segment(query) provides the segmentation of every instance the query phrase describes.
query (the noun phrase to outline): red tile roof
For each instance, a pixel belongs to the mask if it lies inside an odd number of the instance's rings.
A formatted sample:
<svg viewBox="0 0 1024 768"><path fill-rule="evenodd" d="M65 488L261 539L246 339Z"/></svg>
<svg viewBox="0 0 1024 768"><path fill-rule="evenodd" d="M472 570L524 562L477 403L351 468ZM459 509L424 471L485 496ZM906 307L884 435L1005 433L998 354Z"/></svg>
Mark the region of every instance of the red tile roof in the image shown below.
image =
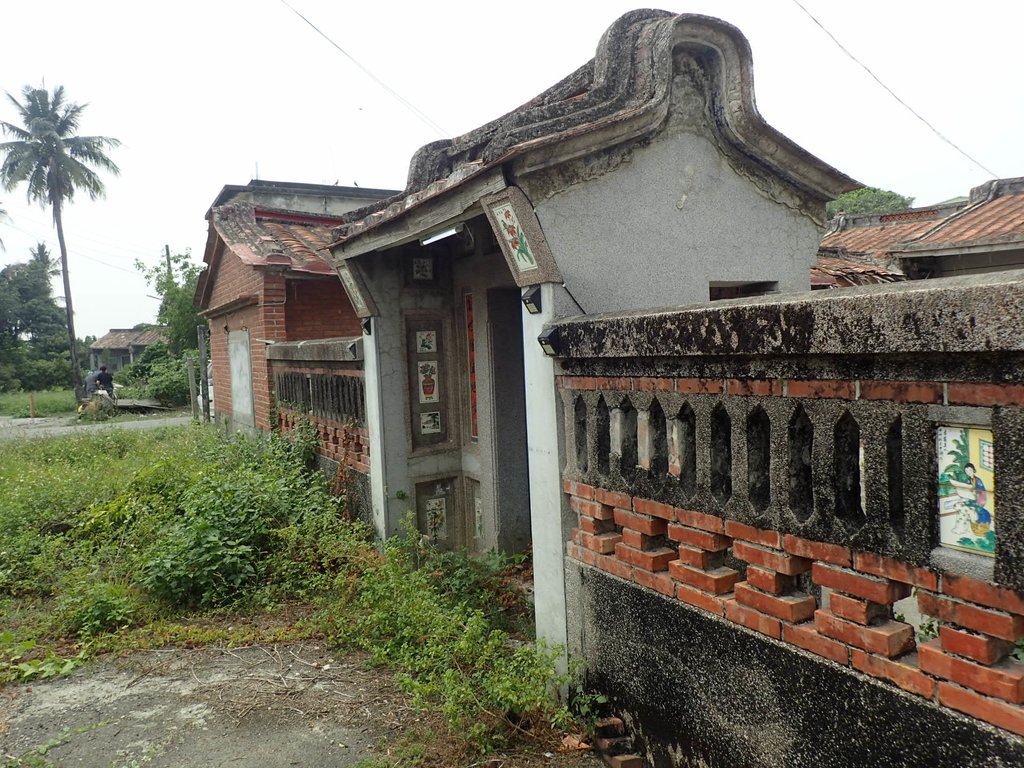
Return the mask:
<svg viewBox="0 0 1024 768"><path fill-rule="evenodd" d="M905 275L870 262L819 255L817 261L811 268L811 287L825 287L840 288L861 285L902 281L906 279Z"/></svg>
<svg viewBox="0 0 1024 768"><path fill-rule="evenodd" d="M333 268L317 253L332 241L331 227L338 222L338 218L265 208L258 208L249 203L235 202L213 208L211 212L211 225L228 248L246 264L255 267L281 266L292 271L319 274L334 274Z"/></svg>
<svg viewBox="0 0 1024 768"><path fill-rule="evenodd" d="M866 255L884 264L891 262L891 253L900 244L914 239L928 232L962 205L954 205L915 209L887 214L871 214L855 216L841 216L833 222L833 229L827 232L820 244L820 251L825 253Z"/></svg>
<svg viewBox="0 0 1024 768"><path fill-rule="evenodd" d="M986 247L1024 245L1024 177L992 180L971 190L970 197L964 201L882 215L874 214L838 218L821 241L819 253L825 255L855 255L868 256L886 265L902 255L911 256L939 254L945 251L965 249L982 249Z"/></svg>
<svg viewBox="0 0 1024 768"><path fill-rule="evenodd" d="M973 189L970 205L947 219L941 226L935 228L909 243L904 250L912 251L985 246L1019 242L1024 247L1024 183L1014 186L1006 193L993 197L987 197L976 201Z"/></svg>

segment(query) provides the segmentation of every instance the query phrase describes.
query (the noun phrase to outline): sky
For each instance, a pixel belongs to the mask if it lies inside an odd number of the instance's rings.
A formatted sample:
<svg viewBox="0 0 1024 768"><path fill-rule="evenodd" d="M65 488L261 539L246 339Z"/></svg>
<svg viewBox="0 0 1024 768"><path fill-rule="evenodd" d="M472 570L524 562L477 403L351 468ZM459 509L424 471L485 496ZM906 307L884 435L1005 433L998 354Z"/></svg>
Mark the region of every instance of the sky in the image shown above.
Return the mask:
<svg viewBox="0 0 1024 768"><path fill-rule="evenodd" d="M80 133L115 137L123 143L110 153L122 173L104 177L108 195L95 203L80 194L63 213L78 336L154 321L159 304L133 264L159 264L165 245L201 261L207 237L206 211L223 186L246 184L251 179L402 189L412 152L429 141L466 132L525 102L592 58L602 32L636 2L525 0L509 3L295 0L182 0L173 2L51 0L45 3L18 3L6 10L0 54L0 90L19 97L23 85L64 86L69 100L86 103ZM820 0L687 0L663 9L716 16L736 25L752 43L756 103L766 121L813 154L864 184L891 189L926 205L962 195L990 178L1024 176L1024 105L1017 76L1024 4L995 0L891 0L848 3ZM0 265L24 261L39 240L58 253L50 211L26 202L23 186L0 194L9 219L0 225ZM856 63L801 9L801 5L902 100L983 167L941 140ZM13 106L1 100L0 120L17 121ZM436 125L424 121L389 93L395 92ZM319 35L295 11L321 29L343 52Z"/></svg>

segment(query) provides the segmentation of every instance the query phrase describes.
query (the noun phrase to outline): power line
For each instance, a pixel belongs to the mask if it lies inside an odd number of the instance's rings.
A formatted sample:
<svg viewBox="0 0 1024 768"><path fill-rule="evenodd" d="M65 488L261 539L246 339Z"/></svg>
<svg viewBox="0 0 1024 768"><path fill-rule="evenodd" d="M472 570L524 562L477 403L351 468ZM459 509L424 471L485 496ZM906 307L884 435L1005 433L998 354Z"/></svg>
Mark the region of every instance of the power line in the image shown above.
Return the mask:
<svg viewBox="0 0 1024 768"><path fill-rule="evenodd" d="M73 252L73 256L83 258L100 264L104 266L126 272L137 276L141 278L142 276L135 270L116 265L88 255L77 248ZM13 224L9 224L10 228L17 230L25 234L38 239L38 235Z"/></svg>
<svg viewBox="0 0 1024 768"><path fill-rule="evenodd" d="M851 52L798 0L793 0L794 4L798 6L837 46L843 53L859 66L900 104L926 126L941 140L957 151L972 163L995 179L1000 175L989 169L944 135L939 130L901 98L890 88L867 66L863 63Z"/></svg>
<svg viewBox="0 0 1024 768"><path fill-rule="evenodd" d="M292 6L285 0L281 0L281 2L356 66L373 81L417 117L421 121L437 132L442 139L447 137L451 134L425 113L395 91L357 60L317 26Z"/></svg>

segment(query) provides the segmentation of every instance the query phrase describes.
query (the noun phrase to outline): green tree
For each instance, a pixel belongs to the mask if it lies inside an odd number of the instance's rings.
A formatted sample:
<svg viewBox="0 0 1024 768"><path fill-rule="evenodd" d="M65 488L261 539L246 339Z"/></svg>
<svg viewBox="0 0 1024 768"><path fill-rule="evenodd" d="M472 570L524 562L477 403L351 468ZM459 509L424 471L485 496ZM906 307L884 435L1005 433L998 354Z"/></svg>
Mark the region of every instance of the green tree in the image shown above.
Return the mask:
<svg viewBox="0 0 1024 768"><path fill-rule="evenodd" d="M911 207L914 201L914 197L907 197L894 192L872 187L864 187L841 195L827 204L826 211L827 215L830 219L840 213L850 214L883 213L907 209Z"/></svg>
<svg viewBox="0 0 1024 768"><path fill-rule="evenodd" d="M27 262L12 264L0 270L0 369L0 389L39 389L68 385L70 370L70 356L65 352L66 344L62 341L65 331L64 314L54 299L50 278L57 274L45 244L41 243L31 250L31 259Z"/></svg>
<svg viewBox="0 0 1024 768"><path fill-rule="evenodd" d="M136 259L135 266L144 276L147 282L160 298L161 302L157 317L159 324L166 327L169 352L176 357L184 351L198 348L197 325L206 325L193 301L201 268L191 260L191 252L187 248L185 253L171 254L168 248L162 264L150 267Z"/></svg>
<svg viewBox="0 0 1024 768"><path fill-rule="evenodd" d="M0 184L9 191L22 182L28 183L27 200L51 206L59 244L70 361L78 361L73 308L62 216L63 204L72 202L75 191L82 189L93 199L103 196L105 189L95 168L117 175L120 169L105 153L121 144L117 139L101 136L76 136L84 106L66 101L63 86L57 86L51 94L47 89L25 86L22 90L22 102L8 93L7 97L19 114L21 125L0 121L0 129L15 140L0 144L3 161L0 165ZM71 364L72 382L77 394L81 392L81 370L77 364Z"/></svg>

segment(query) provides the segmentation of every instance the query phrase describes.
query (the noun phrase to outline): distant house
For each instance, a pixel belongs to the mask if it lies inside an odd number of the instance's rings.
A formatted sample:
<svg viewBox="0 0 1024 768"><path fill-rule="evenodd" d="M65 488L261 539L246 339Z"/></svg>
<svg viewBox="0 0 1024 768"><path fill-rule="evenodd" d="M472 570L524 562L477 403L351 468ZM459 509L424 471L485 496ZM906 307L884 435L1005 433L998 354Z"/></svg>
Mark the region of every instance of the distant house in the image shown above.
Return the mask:
<svg viewBox="0 0 1024 768"><path fill-rule="evenodd" d="M891 213L836 217L821 242L819 257L850 259L901 272L909 279L917 279L991 272L1024 267L1024 177L992 180L972 189L967 200Z"/></svg>
<svg viewBox="0 0 1024 768"><path fill-rule="evenodd" d="M245 186L224 186L207 214L209 231L204 260L207 265L197 285L196 302L209 324L215 416L232 428L270 429L274 394L273 372L269 352L270 346L302 341L361 337L360 323L333 269L319 255L332 240L331 227L338 223L342 213L392 195L394 191L256 180ZM359 347L342 346L345 362L359 360ZM301 399L301 391L292 398Z"/></svg>
<svg viewBox="0 0 1024 768"><path fill-rule="evenodd" d="M129 365L148 347L156 343L166 343L167 339L163 328L155 327L146 329L112 329L102 337L90 345L90 368L94 370L101 365L106 365L112 373Z"/></svg>

